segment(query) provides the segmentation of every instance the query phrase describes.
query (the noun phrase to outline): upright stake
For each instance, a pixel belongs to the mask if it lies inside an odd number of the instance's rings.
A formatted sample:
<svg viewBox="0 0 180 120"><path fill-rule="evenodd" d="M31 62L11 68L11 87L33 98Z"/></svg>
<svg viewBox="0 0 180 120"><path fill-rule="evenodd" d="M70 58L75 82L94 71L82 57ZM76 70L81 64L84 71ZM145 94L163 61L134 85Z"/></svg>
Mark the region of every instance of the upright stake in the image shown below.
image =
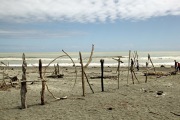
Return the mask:
<svg viewBox="0 0 180 120"><path fill-rule="evenodd" d="M26 99L27 88L26 81L26 72L27 64L25 59L25 55L23 52L22 58L23 62L22 66L22 70L23 74L22 75L21 88L21 107L22 109L26 109L27 108Z"/></svg>
<svg viewBox="0 0 180 120"><path fill-rule="evenodd" d="M40 77L42 81L42 85L41 96L41 105L44 105L45 103L44 97L45 89L45 81L43 80L42 73L42 62L40 58L39 60L39 71Z"/></svg>
<svg viewBox="0 0 180 120"><path fill-rule="evenodd" d="M119 88L119 83L120 71L120 57L118 60L118 90Z"/></svg>
<svg viewBox="0 0 180 120"><path fill-rule="evenodd" d="M146 62L146 73L145 77L146 75L145 83L147 83L147 79L148 69L148 62Z"/></svg>
<svg viewBox="0 0 180 120"><path fill-rule="evenodd" d="M59 63L58 65L57 63L57 72L59 76L60 74Z"/></svg>
<svg viewBox="0 0 180 120"><path fill-rule="evenodd" d="M130 63L131 51L132 50L129 50L129 54L128 67L128 72L127 79L127 83L128 85L129 73L130 67L129 69Z"/></svg>
<svg viewBox="0 0 180 120"><path fill-rule="evenodd" d="M84 69L82 59L81 52L79 52L80 60L81 67L82 71L82 86L83 92L83 96L85 96L85 88L84 75Z"/></svg>
<svg viewBox="0 0 180 120"><path fill-rule="evenodd" d="M104 74L103 76L104 66L104 60L102 59L100 60L101 66L101 83L102 93L104 90L104 86L103 82Z"/></svg>

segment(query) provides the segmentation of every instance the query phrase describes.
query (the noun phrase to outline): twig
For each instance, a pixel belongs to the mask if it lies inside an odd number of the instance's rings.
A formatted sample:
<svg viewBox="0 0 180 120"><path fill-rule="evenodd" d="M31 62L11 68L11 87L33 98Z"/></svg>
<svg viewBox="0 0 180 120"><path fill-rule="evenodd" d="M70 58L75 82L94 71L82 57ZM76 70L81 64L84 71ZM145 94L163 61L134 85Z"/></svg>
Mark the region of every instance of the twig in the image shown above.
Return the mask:
<svg viewBox="0 0 180 120"><path fill-rule="evenodd" d="M173 112L169 112L177 116L180 116L180 114L175 113Z"/></svg>

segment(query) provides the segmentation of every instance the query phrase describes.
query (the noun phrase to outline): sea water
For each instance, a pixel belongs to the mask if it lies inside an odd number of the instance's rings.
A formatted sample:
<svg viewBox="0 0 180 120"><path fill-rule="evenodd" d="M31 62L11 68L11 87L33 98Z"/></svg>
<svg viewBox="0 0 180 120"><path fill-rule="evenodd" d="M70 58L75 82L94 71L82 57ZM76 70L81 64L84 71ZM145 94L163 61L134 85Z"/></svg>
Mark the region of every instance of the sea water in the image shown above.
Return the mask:
<svg viewBox="0 0 180 120"><path fill-rule="evenodd" d="M180 51L138 51L138 59L140 67L145 66L146 62L151 62L149 61L148 60L148 54L150 54L152 62L153 62L154 66L158 67L162 65L169 67L174 65L174 60L180 62ZM36 52L32 53L29 52L25 53L27 65L30 66L38 66L39 59L41 59L44 67L45 66L47 65L56 58L58 57L60 57L50 64L50 66L53 66L58 63L61 66L72 66L73 64L71 60L68 56L63 56L66 55L62 52ZM129 52L130 51L125 51L127 52L94 52L93 54L91 64L90 62L89 66L100 66L100 59L104 59L104 65L107 66L116 66L118 65L117 61L113 59L113 58L117 59L119 57L116 56L122 56L121 61L124 62L120 65L125 67L128 66ZM22 54L24 53L0 53L0 61L10 66L22 66ZM77 66L81 65L80 64L79 56L79 52L67 52L71 57ZM83 63L84 65L88 62L90 54L92 54L89 52L82 52ZM133 58L134 51L131 51L131 57ZM5 66L1 63L0 63L0 66Z"/></svg>

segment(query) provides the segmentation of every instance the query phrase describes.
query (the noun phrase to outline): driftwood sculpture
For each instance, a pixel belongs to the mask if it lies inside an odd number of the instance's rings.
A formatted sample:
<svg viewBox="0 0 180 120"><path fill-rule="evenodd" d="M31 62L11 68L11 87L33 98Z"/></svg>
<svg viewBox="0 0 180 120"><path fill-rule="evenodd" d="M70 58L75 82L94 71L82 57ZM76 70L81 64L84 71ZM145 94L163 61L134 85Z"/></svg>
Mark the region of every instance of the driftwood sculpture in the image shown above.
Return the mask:
<svg viewBox="0 0 180 120"><path fill-rule="evenodd" d="M131 67L130 68L132 79L134 85L134 76L135 78L138 82L139 84L138 78L137 78L135 73L134 70L134 62L132 58L131 61Z"/></svg>
<svg viewBox="0 0 180 120"><path fill-rule="evenodd" d="M124 63L121 61L121 58L124 58L122 56L118 56L117 55L118 59L112 58L117 61L118 61L118 65L116 73L118 72L118 88L119 90L119 85L120 73L120 63Z"/></svg>

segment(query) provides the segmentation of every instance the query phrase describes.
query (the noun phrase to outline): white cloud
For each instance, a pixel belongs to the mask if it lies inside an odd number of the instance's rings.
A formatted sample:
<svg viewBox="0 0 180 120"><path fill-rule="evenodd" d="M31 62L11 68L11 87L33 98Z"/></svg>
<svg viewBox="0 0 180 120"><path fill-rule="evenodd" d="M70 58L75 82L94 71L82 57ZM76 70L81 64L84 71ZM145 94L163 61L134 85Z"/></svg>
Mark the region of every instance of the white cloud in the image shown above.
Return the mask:
<svg viewBox="0 0 180 120"><path fill-rule="evenodd" d="M101 22L112 21L120 19L133 19L140 20L149 18L154 17L172 15L180 15L180 0L1 0L0 5L0 21L22 22L41 21L57 21L80 22L94 22L98 21Z"/></svg>

